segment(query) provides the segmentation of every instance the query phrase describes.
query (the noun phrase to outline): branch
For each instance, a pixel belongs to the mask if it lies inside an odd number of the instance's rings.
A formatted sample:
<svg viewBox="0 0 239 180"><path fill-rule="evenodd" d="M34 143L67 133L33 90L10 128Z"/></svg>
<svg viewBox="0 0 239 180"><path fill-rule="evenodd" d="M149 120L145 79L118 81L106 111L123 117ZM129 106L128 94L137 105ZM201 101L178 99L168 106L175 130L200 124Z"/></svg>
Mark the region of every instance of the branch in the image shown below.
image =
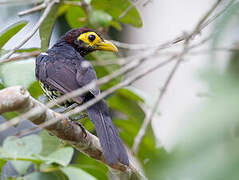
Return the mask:
<svg viewBox="0 0 239 180"><path fill-rule="evenodd" d="M40 51L35 51L28 53L24 53L20 55L13 57L8 58L3 60L3 61L0 62L0 64L4 63L9 62L20 60L29 58L34 57L40 54Z"/></svg>
<svg viewBox="0 0 239 180"><path fill-rule="evenodd" d="M83 104L84 105L80 105L74 109L68 112L63 114L65 117L69 117L73 115L81 112L85 110L89 107L106 97L111 94L117 90L121 88L129 85L148 74L154 71L159 68L164 66L173 61L177 56L176 54L175 56L173 56L167 60L159 63L157 65L150 68L146 69L140 73L128 78L122 82L114 86L103 92L99 95ZM30 129L25 130L20 132L21 136L26 135L34 131L39 128L44 128L50 125L55 123L60 120L61 120L61 117L57 117L55 118L50 120L39 125L38 127ZM9 127L16 123L21 122L23 117L18 117L16 118L15 118L10 121L3 123L0 127L0 131L4 130ZM27 113L28 116L29 114L29 117L35 116L39 111L44 112L44 109L42 109L37 107Z"/></svg>
<svg viewBox="0 0 239 180"><path fill-rule="evenodd" d="M184 56L189 50L190 49L189 44L190 40L200 33L203 27L202 27L204 23L208 18L215 10L219 5L222 1L223 0L218 0L206 13L200 20L197 24L193 30L187 37L185 40L182 52L179 54L178 59L174 66L170 72L156 101L148 117L147 115L138 133L135 138L132 150L133 150L134 153L137 154L139 146L142 140L145 135L147 129L153 118L162 99L166 92L168 87L181 63L183 60ZM202 41L202 43L199 43L200 45L207 41Z"/></svg>
<svg viewBox="0 0 239 180"><path fill-rule="evenodd" d="M71 121L65 116L61 114L55 112L39 102L30 96L29 92L21 86L12 87L6 88L0 91L0 113L15 111L22 113L26 112L35 107L38 107L45 110L42 112L40 112L33 117L28 119L37 125L44 123L56 118L60 118L61 120L51 124L50 126L47 126L44 128L52 134L65 141L76 148L78 150L92 158L103 163L108 166L113 174L117 176L124 176L129 177L126 179L144 179L144 177L140 171L135 167L136 165L132 163L134 157L129 156L130 160L130 166L128 167L124 165L119 162L113 165L108 164L105 158L99 142L98 138L86 130L87 135L85 135L81 128L76 124Z"/></svg>
<svg viewBox="0 0 239 180"><path fill-rule="evenodd" d="M41 10L47 7L47 2L49 2L45 0L43 3L30 9L23 11L19 12L18 15L19 16L21 16L36 12Z"/></svg>
<svg viewBox="0 0 239 180"><path fill-rule="evenodd" d="M156 49L151 50L147 51L140 55L138 59L136 59L130 63L120 69L109 75L102 78L97 81L93 81L85 86L83 86L83 87L66 94L46 104L47 107L50 108L54 106L63 102L68 99L79 96L87 92L96 86L99 86L103 84L107 83L113 79L128 72L133 70L139 66L145 61L152 55L157 52L157 50L172 46L172 45L182 41L184 40L184 36L180 36L172 40L161 45ZM10 127L11 126L16 124L36 114L40 111L44 111L42 109L38 108L34 108L27 112L19 116L0 125L0 131L2 131Z"/></svg>

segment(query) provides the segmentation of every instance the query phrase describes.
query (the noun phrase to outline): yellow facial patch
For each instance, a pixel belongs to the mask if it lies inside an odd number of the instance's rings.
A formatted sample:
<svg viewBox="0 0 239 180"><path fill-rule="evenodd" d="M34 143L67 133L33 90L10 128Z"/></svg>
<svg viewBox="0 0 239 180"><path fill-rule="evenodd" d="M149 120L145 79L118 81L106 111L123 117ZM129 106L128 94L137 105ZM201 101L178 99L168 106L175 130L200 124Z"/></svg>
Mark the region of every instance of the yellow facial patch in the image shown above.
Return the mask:
<svg viewBox="0 0 239 180"><path fill-rule="evenodd" d="M89 46L90 46L95 50L109 51L114 52L118 52L118 50L116 46L112 43L111 42L106 40L102 40L95 32L88 32L81 34L77 39L78 41L82 41Z"/></svg>
<svg viewBox="0 0 239 180"><path fill-rule="evenodd" d="M102 42L102 39L94 32L87 32L82 34L76 39L80 41L80 40L87 44L91 46L93 46L98 43ZM94 40L91 40L92 37L95 37Z"/></svg>

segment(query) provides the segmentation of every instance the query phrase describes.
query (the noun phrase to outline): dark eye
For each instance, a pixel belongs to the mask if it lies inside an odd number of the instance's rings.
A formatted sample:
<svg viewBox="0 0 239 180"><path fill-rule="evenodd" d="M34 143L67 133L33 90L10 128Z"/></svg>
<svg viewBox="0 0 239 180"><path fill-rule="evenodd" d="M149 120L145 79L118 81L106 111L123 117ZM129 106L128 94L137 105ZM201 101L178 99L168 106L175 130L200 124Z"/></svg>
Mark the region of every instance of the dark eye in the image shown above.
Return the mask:
<svg viewBox="0 0 239 180"><path fill-rule="evenodd" d="M89 35L88 38L90 42L91 40L91 42L95 40L96 36L95 38L95 35Z"/></svg>

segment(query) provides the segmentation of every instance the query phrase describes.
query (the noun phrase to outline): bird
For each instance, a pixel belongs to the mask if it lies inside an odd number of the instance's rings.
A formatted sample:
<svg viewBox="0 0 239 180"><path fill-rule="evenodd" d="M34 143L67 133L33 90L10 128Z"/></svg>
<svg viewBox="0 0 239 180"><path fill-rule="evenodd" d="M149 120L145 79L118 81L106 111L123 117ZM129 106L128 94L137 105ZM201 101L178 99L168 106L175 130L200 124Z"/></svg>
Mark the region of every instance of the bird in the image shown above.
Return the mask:
<svg viewBox="0 0 239 180"><path fill-rule="evenodd" d="M111 42L103 38L99 33L94 30L83 27L70 30L60 37L58 41L49 49L47 51L40 54L36 57L35 75L45 93L49 99L53 100L60 96L80 88L98 79L92 64L84 58L84 56L94 51L99 50L105 51L118 52L117 47ZM111 165L113 165L119 161L123 164L129 166L129 161L127 153L122 141L116 128L114 125L110 116L109 109L105 101L103 99L87 108L87 113L89 118L93 123L103 151L106 161ZM99 87L91 88L87 93L64 102L61 106L70 107L73 103L82 104L99 95L100 91Z"/></svg>

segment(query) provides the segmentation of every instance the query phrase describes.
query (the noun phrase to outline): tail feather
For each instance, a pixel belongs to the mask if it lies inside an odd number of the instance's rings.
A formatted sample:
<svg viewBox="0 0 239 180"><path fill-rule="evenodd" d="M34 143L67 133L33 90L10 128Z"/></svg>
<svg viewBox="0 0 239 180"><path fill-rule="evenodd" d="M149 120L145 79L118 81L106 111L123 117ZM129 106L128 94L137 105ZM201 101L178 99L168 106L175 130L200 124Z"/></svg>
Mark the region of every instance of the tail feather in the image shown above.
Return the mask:
<svg viewBox="0 0 239 180"><path fill-rule="evenodd" d="M112 165L116 163L118 160L122 163L129 166L129 162L127 154L121 139L119 136L118 132L112 121L110 117L108 108L104 100L102 100L87 109L89 118L93 123L95 127L98 136L105 156L108 163Z"/></svg>

